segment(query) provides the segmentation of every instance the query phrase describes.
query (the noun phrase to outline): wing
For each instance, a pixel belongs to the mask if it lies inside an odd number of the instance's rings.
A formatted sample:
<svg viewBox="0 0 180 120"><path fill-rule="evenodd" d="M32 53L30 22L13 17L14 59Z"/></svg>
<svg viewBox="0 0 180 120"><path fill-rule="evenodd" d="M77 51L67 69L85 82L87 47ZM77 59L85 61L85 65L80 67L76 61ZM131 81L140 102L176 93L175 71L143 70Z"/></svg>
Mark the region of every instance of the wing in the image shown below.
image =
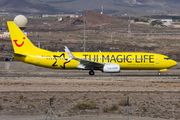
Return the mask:
<svg viewBox="0 0 180 120"><path fill-rule="evenodd" d="M70 61L72 59L76 60L80 62L78 66L77 67L77 68L82 69L98 69L103 67L105 65L102 63L96 62L87 60L74 57L74 56L70 51L66 45L64 50L66 51L64 52L67 52L69 57L68 61Z"/></svg>

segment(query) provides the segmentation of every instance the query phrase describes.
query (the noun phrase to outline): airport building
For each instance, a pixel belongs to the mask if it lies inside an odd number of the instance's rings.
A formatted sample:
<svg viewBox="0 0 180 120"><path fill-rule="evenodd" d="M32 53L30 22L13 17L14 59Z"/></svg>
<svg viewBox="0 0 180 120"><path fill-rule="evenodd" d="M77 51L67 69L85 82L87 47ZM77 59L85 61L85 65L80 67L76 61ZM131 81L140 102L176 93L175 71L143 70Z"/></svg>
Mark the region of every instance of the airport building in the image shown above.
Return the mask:
<svg viewBox="0 0 180 120"><path fill-rule="evenodd" d="M0 12L0 16L6 16L10 14L4 10L1 10Z"/></svg>

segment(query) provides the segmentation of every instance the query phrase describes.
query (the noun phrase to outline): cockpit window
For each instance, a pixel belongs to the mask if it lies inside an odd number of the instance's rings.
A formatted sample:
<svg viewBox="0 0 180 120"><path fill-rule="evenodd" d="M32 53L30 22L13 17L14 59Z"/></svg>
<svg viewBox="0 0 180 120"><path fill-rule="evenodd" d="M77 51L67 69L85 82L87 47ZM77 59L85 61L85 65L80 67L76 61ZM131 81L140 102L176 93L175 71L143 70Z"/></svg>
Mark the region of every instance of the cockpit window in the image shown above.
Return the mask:
<svg viewBox="0 0 180 120"><path fill-rule="evenodd" d="M166 60L170 60L170 58L163 58Z"/></svg>

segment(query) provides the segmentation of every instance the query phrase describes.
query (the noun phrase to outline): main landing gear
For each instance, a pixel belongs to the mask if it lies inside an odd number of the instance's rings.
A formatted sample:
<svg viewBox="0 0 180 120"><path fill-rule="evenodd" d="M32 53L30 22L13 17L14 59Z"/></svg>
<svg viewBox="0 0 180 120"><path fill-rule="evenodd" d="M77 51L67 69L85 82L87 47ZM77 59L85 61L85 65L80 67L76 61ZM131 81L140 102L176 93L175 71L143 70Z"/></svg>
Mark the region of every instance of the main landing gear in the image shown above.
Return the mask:
<svg viewBox="0 0 180 120"><path fill-rule="evenodd" d="M89 75L94 75L95 73L92 69L90 72L89 70Z"/></svg>

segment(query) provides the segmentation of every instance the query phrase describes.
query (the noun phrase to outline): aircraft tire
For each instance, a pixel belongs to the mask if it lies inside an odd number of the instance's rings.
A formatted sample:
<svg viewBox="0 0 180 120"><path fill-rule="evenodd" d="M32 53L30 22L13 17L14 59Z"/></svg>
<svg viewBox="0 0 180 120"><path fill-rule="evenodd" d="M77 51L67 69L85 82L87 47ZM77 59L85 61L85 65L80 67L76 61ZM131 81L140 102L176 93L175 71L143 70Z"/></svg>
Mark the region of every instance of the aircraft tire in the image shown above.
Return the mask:
<svg viewBox="0 0 180 120"><path fill-rule="evenodd" d="M161 74L161 72L159 72L158 75L159 77Z"/></svg>
<svg viewBox="0 0 180 120"><path fill-rule="evenodd" d="M92 69L90 72L89 70L89 75L94 75L95 73Z"/></svg>

